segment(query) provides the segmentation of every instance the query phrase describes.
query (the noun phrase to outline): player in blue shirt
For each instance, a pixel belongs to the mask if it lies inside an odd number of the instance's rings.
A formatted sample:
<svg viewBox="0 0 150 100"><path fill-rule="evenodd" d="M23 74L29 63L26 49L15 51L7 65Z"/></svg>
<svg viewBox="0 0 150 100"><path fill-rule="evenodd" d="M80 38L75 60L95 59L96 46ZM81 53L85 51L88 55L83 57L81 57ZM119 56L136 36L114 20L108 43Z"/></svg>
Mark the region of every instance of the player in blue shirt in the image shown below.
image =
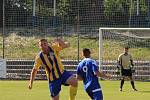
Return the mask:
<svg viewBox="0 0 150 100"><path fill-rule="evenodd" d="M100 84L99 85L98 77L108 77L110 76L103 73L98 70L98 66L95 60L91 59L90 56L91 53L89 49L85 48L84 50L83 48L83 54L84 58L79 64L77 68L77 76L78 80L83 80L85 90L88 94L92 100L103 100L103 96Z"/></svg>

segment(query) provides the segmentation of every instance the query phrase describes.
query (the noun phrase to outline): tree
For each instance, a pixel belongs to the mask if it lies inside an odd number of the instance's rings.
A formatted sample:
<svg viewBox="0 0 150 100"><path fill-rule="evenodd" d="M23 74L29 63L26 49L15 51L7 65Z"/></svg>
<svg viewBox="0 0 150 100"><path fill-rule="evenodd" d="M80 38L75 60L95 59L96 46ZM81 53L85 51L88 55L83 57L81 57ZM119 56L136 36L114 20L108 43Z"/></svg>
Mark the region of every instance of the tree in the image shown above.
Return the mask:
<svg viewBox="0 0 150 100"><path fill-rule="evenodd" d="M105 8L104 12L107 19L108 20L115 23L120 23L118 24L122 25L122 23L128 23L128 20L131 18L132 21L139 21L136 19L139 19L139 16L140 16L142 20L145 20L146 17L144 16L146 15L148 10L147 9L147 4L146 0L140 0L139 7L140 11L140 15L138 15L137 14L137 0L105 0L104 3L104 8Z"/></svg>
<svg viewBox="0 0 150 100"><path fill-rule="evenodd" d="M26 1L30 1L31 3L31 0L5 0L5 21L6 27L14 27L27 26L32 23L30 21L32 20L28 21L29 19L30 16L31 18L31 10L32 12L31 8L32 10L31 6L30 9L28 4L30 4Z"/></svg>
<svg viewBox="0 0 150 100"><path fill-rule="evenodd" d="M104 3L104 8L105 8L104 12L107 19L108 20L115 22L117 22L121 20L121 21L125 21L128 20L129 16L130 3L128 1L130 0L105 0Z"/></svg>

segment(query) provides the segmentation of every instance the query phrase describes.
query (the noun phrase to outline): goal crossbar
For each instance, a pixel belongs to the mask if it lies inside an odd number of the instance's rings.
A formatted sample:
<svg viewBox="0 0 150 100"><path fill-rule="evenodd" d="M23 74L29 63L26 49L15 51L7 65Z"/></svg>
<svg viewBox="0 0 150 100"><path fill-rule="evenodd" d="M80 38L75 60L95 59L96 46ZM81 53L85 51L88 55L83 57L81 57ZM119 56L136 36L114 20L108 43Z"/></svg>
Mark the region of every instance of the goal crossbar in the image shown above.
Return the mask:
<svg viewBox="0 0 150 100"><path fill-rule="evenodd" d="M150 30L150 28L110 28L106 27L103 27L99 28L99 32L101 30Z"/></svg>

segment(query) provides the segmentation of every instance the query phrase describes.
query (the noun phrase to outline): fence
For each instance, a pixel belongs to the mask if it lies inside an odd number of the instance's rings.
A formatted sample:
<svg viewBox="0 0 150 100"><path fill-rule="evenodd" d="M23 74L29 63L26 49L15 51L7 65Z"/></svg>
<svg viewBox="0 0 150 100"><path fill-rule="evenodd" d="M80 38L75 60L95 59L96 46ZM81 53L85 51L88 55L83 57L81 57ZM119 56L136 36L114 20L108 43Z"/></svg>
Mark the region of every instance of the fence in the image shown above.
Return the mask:
<svg viewBox="0 0 150 100"><path fill-rule="evenodd" d="M23 80L24 79L28 79L30 78L30 74L33 67L34 61L32 60L7 60L7 79L19 79ZM135 70L136 70L134 74L134 76L135 80L146 81L150 81L150 71L149 73L150 67L149 68L150 64L150 61L142 61L140 62L138 61L133 62L135 63ZM108 73L112 75L112 80L116 80L120 79L121 76L116 73L117 71L117 62L115 61L108 61L110 62L105 61L101 63L103 63L103 65L101 69L104 73ZM76 74L76 70L75 70L78 64L78 61L72 60L65 60L61 61L63 62L65 69L66 69L71 72L71 73ZM45 71L44 71L45 69L44 68L40 68L37 74L36 79L40 79L45 80L46 78Z"/></svg>

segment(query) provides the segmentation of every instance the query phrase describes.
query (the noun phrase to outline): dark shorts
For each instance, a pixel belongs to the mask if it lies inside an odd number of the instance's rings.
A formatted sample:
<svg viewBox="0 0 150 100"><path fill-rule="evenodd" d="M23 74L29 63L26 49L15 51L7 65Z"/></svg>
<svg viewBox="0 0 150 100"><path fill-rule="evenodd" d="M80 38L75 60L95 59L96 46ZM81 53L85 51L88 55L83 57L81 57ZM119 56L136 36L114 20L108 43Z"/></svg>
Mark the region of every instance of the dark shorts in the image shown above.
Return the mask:
<svg viewBox="0 0 150 100"><path fill-rule="evenodd" d="M131 69L121 69L121 72L122 76L132 76L132 72Z"/></svg>
<svg viewBox="0 0 150 100"><path fill-rule="evenodd" d="M49 82L49 86L50 92L52 97L54 97L58 95L61 89L61 85L68 85L66 83L67 79L69 79L72 75L70 72L66 71L64 71L64 72L61 77L61 78L58 79L53 81L54 82Z"/></svg>

